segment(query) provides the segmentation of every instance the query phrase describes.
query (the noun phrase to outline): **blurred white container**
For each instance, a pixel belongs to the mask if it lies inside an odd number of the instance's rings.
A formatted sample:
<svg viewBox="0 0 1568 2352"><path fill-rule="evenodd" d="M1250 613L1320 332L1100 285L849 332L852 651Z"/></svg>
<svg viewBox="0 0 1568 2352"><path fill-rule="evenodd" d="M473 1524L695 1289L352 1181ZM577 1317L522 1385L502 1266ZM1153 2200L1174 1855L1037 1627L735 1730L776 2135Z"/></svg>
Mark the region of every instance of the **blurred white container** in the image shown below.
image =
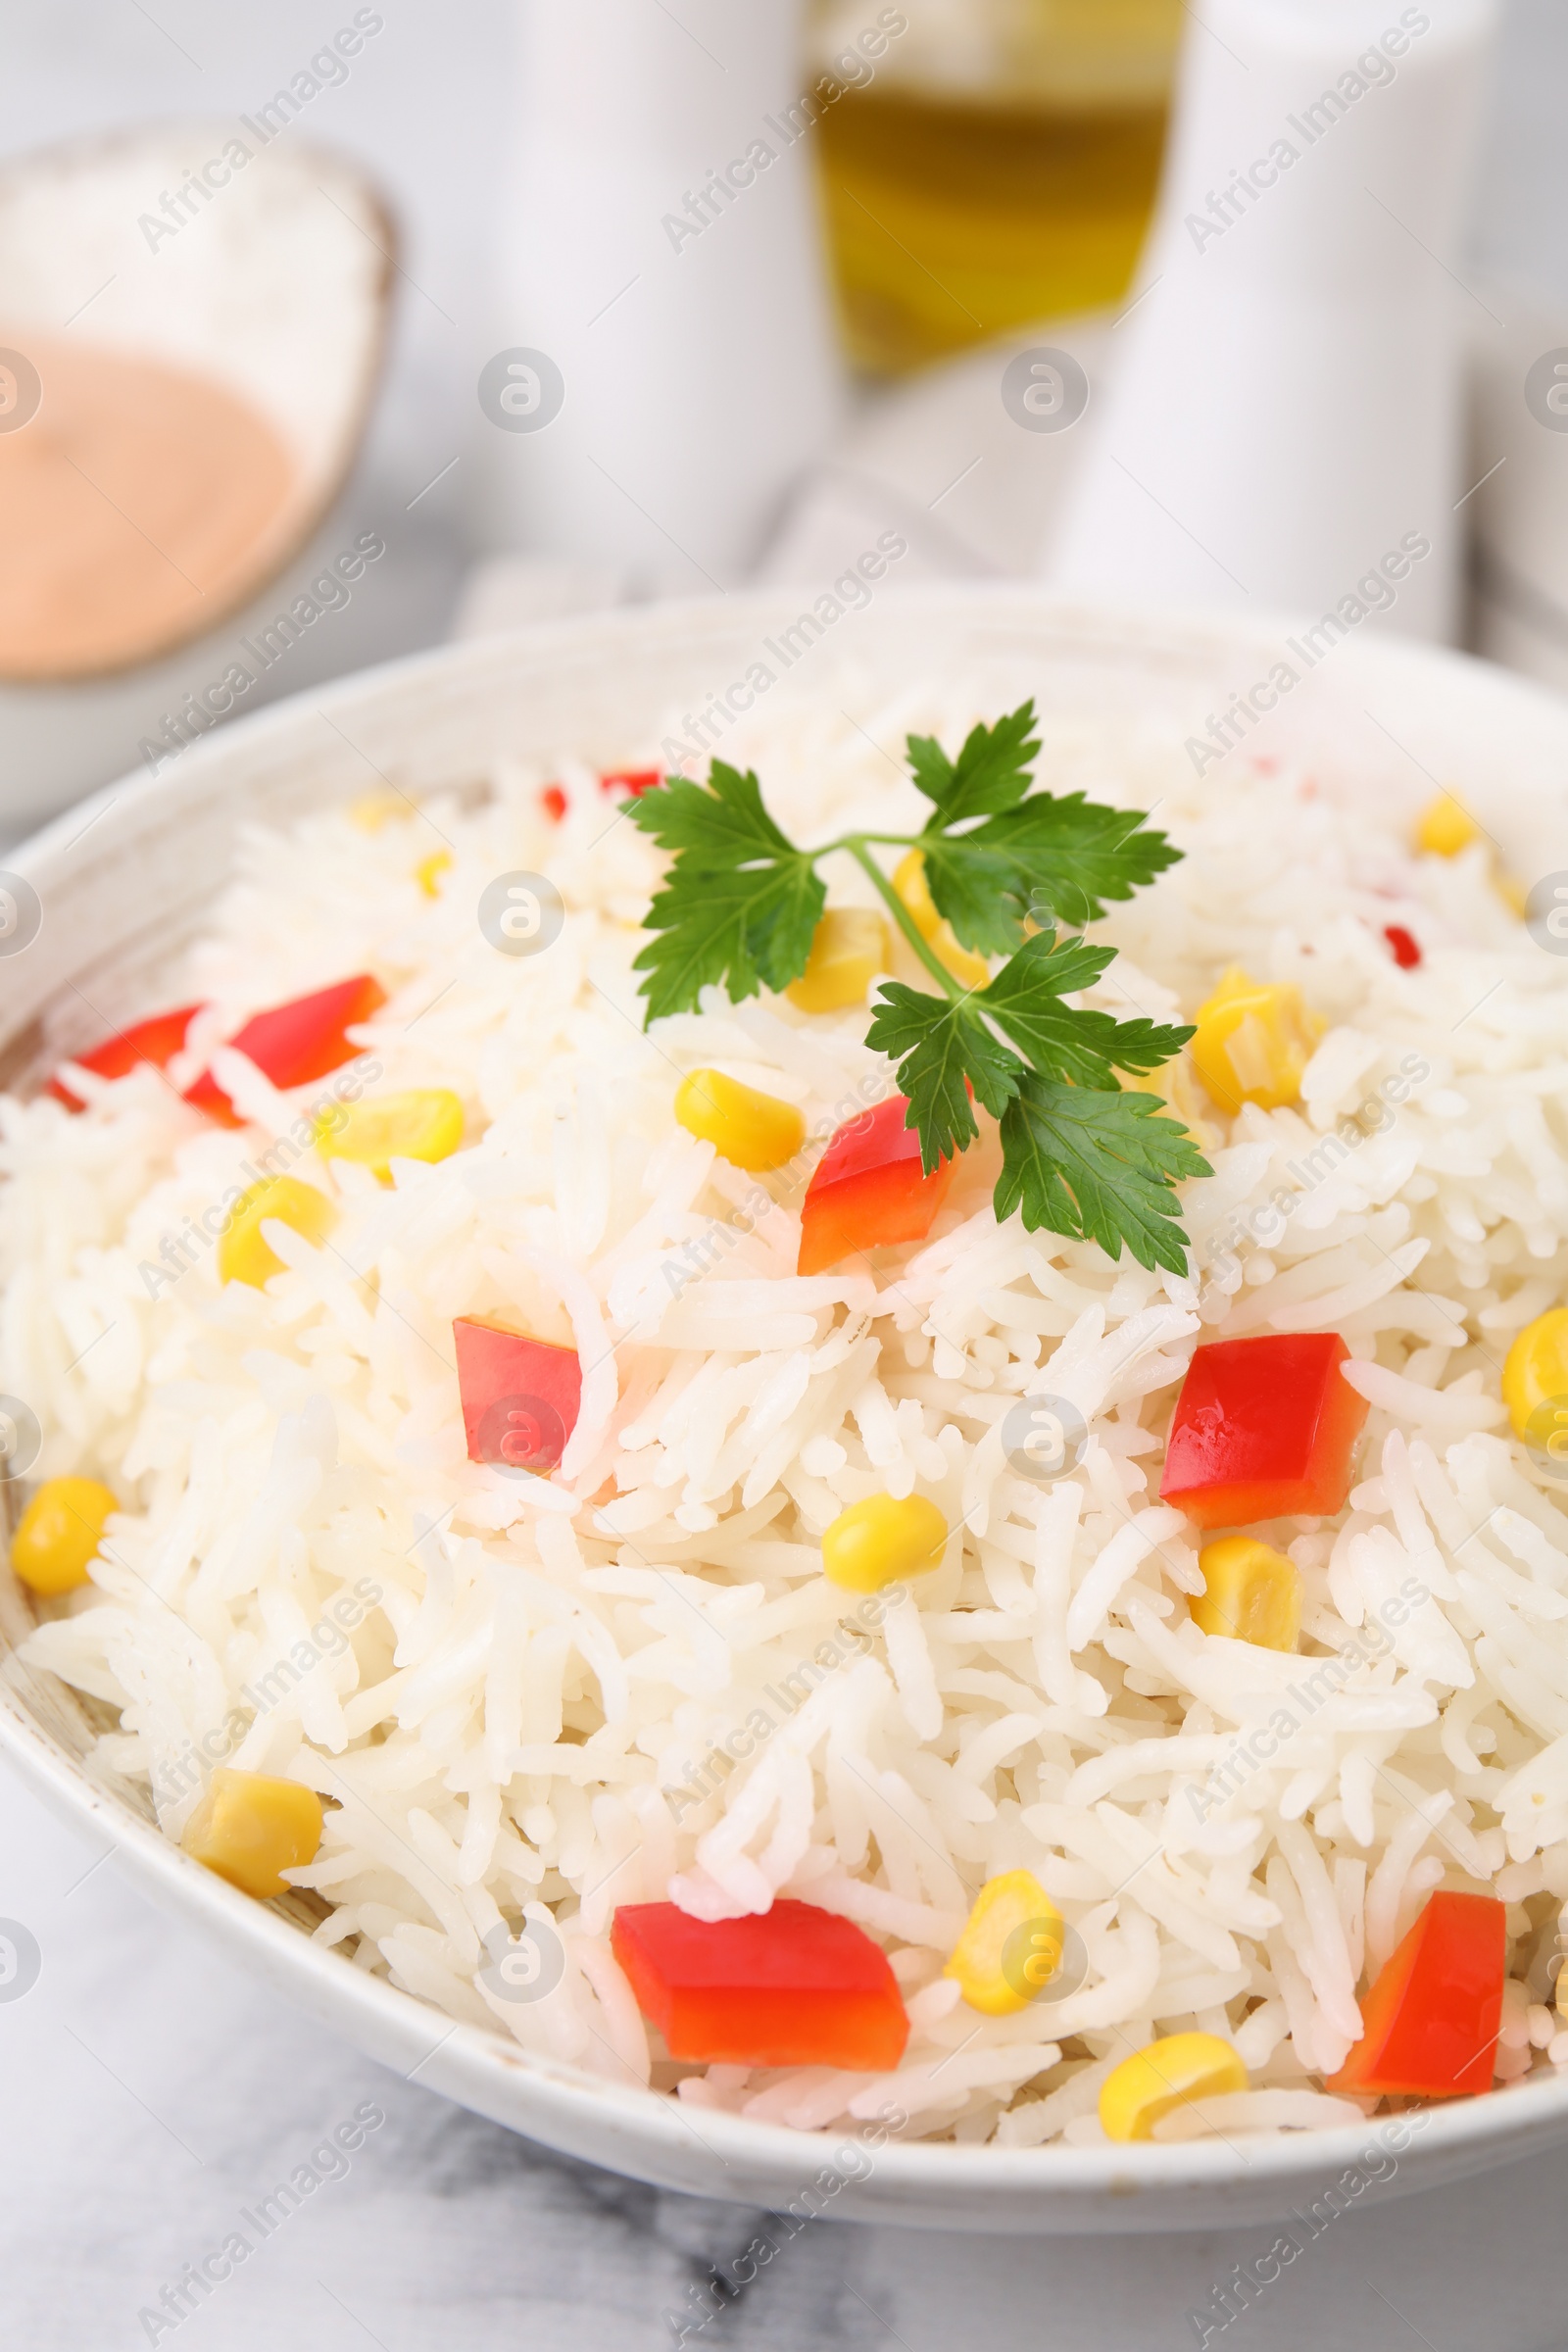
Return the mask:
<svg viewBox="0 0 1568 2352"><path fill-rule="evenodd" d="M1459 232L1496 7L1491 0L1209 0L1189 24L1159 210L1106 399L1068 517L1045 560L1049 577L1075 590L1212 606L1332 612L1402 540L1424 538L1431 551L1408 565L1387 619L1403 632L1447 639L1457 630L1464 490L1463 355L1473 298L1460 285Z"/></svg>
<svg viewBox="0 0 1568 2352"><path fill-rule="evenodd" d="M731 586L760 553L792 480L825 445L844 398L810 169L803 0L683 0L678 14L640 0L519 0L520 71L514 154L498 225L497 355L481 379L479 441L482 511L475 518L490 546L624 566L643 587Z"/></svg>
<svg viewBox="0 0 1568 2352"><path fill-rule="evenodd" d="M1568 312L1546 313L1502 286L1486 290L1497 320L1483 320L1476 351L1470 471L1480 485L1469 508L1474 532L1472 640L1478 652L1568 694Z"/></svg>

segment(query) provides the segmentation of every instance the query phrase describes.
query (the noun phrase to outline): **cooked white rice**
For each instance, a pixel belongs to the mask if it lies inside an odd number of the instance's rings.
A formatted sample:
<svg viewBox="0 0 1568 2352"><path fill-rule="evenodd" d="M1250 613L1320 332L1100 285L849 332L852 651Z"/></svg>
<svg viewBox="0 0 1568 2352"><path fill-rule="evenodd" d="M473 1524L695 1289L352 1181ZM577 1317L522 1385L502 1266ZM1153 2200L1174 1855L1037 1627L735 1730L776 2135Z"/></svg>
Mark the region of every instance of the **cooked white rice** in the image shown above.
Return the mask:
<svg viewBox="0 0 1568 2352"><path fill-rule="evenodd" d="M87 1588L46 1610L25 1654L121 1712L103 1760L148 1782L176 1839L214 1761L294 1777L331 1800L319 1859L292 1876L329 1903L318 1939L457 2018L598 2074L808 2129L898 2102L917 2132L1018 2145L1094 2138L1103 2075L1154 2034L1198 2027L1232 2038L1254 2087L1166 2132L1312 2129L1354 2112L1319 2089L1359 2031L1355 1997L1437 1885L1497 1892L1512 1939L1498 2080L1568 2060L1545 1973L1568 1878L1568 1514L1497 1401L1511 1334L1568 1293L1568 965L1540 953L1498 896L1484 844L1442 862L1288 774L1194 777L1179 752L1097 774L1080 742L1072 781L1157 811L1187 858L1101 928L1124 953L1092 1002L1188 1017L1229 964L1298 985L1329 1025L1295 1109L1205 1118L1216 1175L1185 1190L1195 1279L1175 1279L992 1216L993 1156L971 1152L927 1244L806 1281L793 1274L806 1160L773 1178L740 1177L672 1120L678 1076L713 1064L799 1103L817 1138L891 1085L857 1013L808 1019L771 998L642 1029L631 965L658 858L579 763L502 769L484 806L437 796L368 836L342 811L245 839L238 880L159 1002L210 1001L176 1084L254 1009L369 968L391 1000L359 1036L383 1087L452 1086L467 1105L469 1146L440 1165L400 1164L395 1189L306 1150L294 1170L340 1200L343 1222L320 1251L277 1228L289 1270L266 1292L220 1285L203 1218L265 1147L189 1112L155 1073L74 1081L89 1109L0 1100L0 1388L27 1399L47 1431L38 1475L102 1475L126 1498ZM1199 1335L1341 1330L1372 1404L1359 1486L1337 1523L1279 1523L1307 1595L1300 1656L1208 1641L1188 1620L1198 1559L1189 1524L1157 1501L1163 1429ZM670 1896L706 1919L762 1910L781 1889L849 1915L888 1947L913 2025L895 2077L673 2067L645 2028L608 1941L614 1906ZM581 1351L583 1408L560 1472L520 1479L468 1463L453 1367L452 1317L501 1308ZM881 752L912 725L955 741L981 711L931 689L891 710L742 722L724 750L757 764L782 821L808 840L901 792ZM940 1972L980 1884L1018 1866L1034 1871L1083 1940L1087 1978L1058 2003L982 2019ZM821 1574L821 1532L849 1502L920 1487L954 1527L946 1560L871 1626ZM547 868L569 910L561 939L532 959L497 955L474 916L487 880ZM1009 1403L1035 1394L1070 1399L1091 1432L1082 1463L1052 1484L1014 1474L998 1432ZM493 1961L525 1915L560 1929L567 1966L547 1998L511 1998ZM282 1138L335 1081L285 1096L221 1054L217 1073L260 1128ZM1421 968L1398 970L1381 934L1394 921L1423 941ZM454 860L430 900L413 868L445 845ZM1286 1751L1260 1760L1247 1744L1284 1711ZM732 1766L721 1744L751 1720L752 1751ZM551 780L570 804L559 827L540 807Z"/></svg>

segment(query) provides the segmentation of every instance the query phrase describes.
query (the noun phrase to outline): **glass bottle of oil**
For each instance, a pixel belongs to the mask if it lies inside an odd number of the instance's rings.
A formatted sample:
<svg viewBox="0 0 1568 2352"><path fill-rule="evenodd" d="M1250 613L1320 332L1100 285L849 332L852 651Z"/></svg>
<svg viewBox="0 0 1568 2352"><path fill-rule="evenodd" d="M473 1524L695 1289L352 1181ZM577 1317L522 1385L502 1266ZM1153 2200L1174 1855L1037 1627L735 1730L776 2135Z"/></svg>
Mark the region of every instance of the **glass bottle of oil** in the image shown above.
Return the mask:
<svg viewBox="0 0 1568 2352"><path fill-rule="evenodd" d="M892 35L870 77L830 103L817 122L818 163L849 351L858 366L881 374L911 368L1010 327L1113 301L1127 290L1154 200L1183 0L901 0L897 12L907 28ZM864 0L818 0L813 64L826 74L872 15Z"/></svg>

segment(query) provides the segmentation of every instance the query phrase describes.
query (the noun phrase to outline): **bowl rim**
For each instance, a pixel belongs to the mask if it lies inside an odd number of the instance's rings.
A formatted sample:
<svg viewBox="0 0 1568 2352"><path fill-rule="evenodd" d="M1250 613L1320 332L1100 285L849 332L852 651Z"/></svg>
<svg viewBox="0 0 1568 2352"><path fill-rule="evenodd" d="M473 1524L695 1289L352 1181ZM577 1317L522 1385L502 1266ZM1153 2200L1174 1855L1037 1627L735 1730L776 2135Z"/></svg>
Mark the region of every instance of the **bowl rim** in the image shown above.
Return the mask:
<svg viewBox="0 0 1568 2352"><path fill-rule="evenodd" d="M253 1901L201 1867L65 1751L0 1674L0 1745L46 1803L76 1827L104 1833L148 1892L267 1975L280 1990L375 2052L463 2104L495 2114L481 2094L525 2082L536 2103L540 2137L596 2120L615 2132L625 2172L679 2159L690 2136L747 2180L802 2178L856 2127L809 2132L685 2103L641 2085L623 2085L526 2050L501 2033L479 2030L343 1961L268 1904ZM1012 2195L1086 2209L1075 2219L1036 2227L1096 2227L1086 2208L1106 2197L1122 2200L1121 2230L1211 2227L1214 2198L1184 2223L1168 2191L1239 2192L1281 2212L1288 2197L1356 2164L1401 2117L1396 2113L1325 2130L1232 2141L1015 2147L890 2137L875 2156L876 2205L846 2196L832 2218L898 2222L885 2194L918 2197L909 2226L927 2223L932 2199ZM580 615L415 653L288 697L216 728L160 777L133 770L63 812L3 856L10 870L40 877L117 807L124 824L150 808L208 798L225 771L273 741L282 749L321 716L547 658L555 650L668 636L693 646L717 628L798 607L801 592L769 587ZM876 605L1088 635L1134 655L1156 645L1196 657L1271 643L1298 617L1094 606L1025 583L986 581L889 585ZM1437 2180L1509 2160L1568 2132L1568 2070L1408 2112L1421 2118L1409 2171ZM1460 692L1490 694L1553 724L1568 754L1568 706L1541 686L1468 655L1390 634L1354 651L1375 667L1448 676ZM714 2180L698 2192L757 2202L749 2188ZM952 2227L1013 2228L956 2208ZM1144 2220L1134 2211L1142 2196L1160 2209ZM1427 2184L1412 2176L1396 2194ZM531 2123L500 2118L525 2133Z"/></svg>

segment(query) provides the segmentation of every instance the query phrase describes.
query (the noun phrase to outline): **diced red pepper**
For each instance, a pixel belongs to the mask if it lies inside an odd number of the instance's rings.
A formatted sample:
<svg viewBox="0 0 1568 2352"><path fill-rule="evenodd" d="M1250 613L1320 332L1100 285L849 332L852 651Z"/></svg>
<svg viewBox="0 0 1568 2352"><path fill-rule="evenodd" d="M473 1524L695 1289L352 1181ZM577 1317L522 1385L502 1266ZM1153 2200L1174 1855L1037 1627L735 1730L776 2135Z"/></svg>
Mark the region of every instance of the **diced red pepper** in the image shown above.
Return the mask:
<svg viewBox="0 0 1568 2352"><path fill-rule="evenodd" d="M519 1334L483 1318L460 1316L453 1324L461 1400L470 1461L501 1468L545 1473L557 1467L579 1415L581 1391L580 1359L575 1349Z"/></svg>
<svg viewBox="0 0 1568 2352"><path fill-rule="evenodd" d="M926 1238L951 1187L956 1161L950 1157L928 1176L922 1172L920 1141L915 1130L905 1125L908 1099L897 1094L838 1129L808 1185L803 1207L798 1271L802 1276L819 1272L863 1250Z"/></svg>
<svg viewBox="0 0 1568 2352"><path fill-rule="evenodd" d="M363 973L331 987L289 1002L253 1016L229 1042L234 1049L247 1055L274 1086L284 1091L321 1079L353 1058L359 1049L348 1041L347 1029L370 1018L386 1001L386 993L374 978ZM208 1070L188 1089L184 1099L225 1125L241 1124L227 1096Z"/></svg>
<svg viewBox="0 0 1568 2352"><path fill-rule="evenodd" d="M1160 1498L1182 1510L1200 1528L1237 1527L1286 1514L1330 1515L1342 1508L1350 1486L1353 1454L1369 1406L1340 1374L1350 1353L1338 1333L1270 1336L1223 1342L1197 1348L1180 1393L1168 1440Z"/></svg>
<svg viewBox="0 0 1568 2352"><path fill-rule="evenodd" d="M1479 2093L1492 2085L1506 1965L1505 1904L1490 1896L1440 1890L1434 1894L1362 2001L1363 2033L1328 2088L1364 2094L1444 2097Z"/></svg>
<svg viewBox="0 0 1568 2352"><path fill-rule="evenodd" d="M694 1919L669 1902L623 1906L614 1914L612 1946L644 2014L660 2029L672 2058L758 2067L819 2065L861 2072L885 2072L899 2065L907 2039L909 2024L888 1958L863 1931L842 1916L795 1899L778 1898L766 1914L711 1923Z"/></svg>
<svg viewBox="0 0 1568 2352"><path fill-rule="evenodd" d="M640 770L608 772L601 775L601 787L608 793L618 793L625 797L638 797L661 786L663 781L662 771L658 768Z"/></svg>
<svg viewBox="0 0 1568 2352"><path fill-rule="evenodd" d="M200 1007L192 1005L153 1016L118 1032L96 1048L73 1057L80 1066L106 1078L119 1078L140 1063L165 1068L182 1049L191 1020ZM58 1077L50 1079L47 1091L73 1110L79 1111L84 1104Z"/></svg>
<svg viewBox="0 0 1568 2352"><path fill-rule="evenodd" d="M1408 929L1400 925L1387 925L1383 933L1397 966L1402 969L1417 968L1423 960L1421 948Z"/></svg>
<svg viewBox="0 0 1568 2352"><path fill-rule="evenodd" d="M549 815L557 822L563 821L566 812L567 803L565 793L561 786L553 784L542 789L540 797L543 806Z"/></svg>

